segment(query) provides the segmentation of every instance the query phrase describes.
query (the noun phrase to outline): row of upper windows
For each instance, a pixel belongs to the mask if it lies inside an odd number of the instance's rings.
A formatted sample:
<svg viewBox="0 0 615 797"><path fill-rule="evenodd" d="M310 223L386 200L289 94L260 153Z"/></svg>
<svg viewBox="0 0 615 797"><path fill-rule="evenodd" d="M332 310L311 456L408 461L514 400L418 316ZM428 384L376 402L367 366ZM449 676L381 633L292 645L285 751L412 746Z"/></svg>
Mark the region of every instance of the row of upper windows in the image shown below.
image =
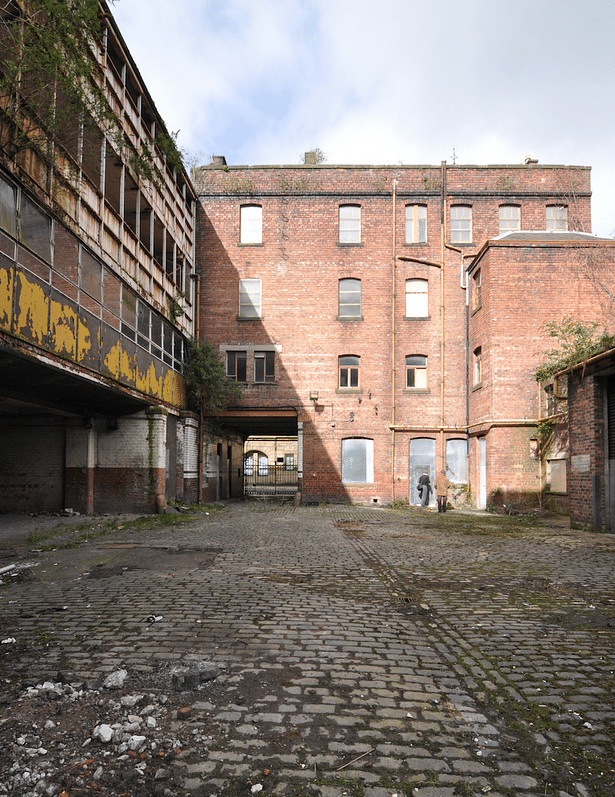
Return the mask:
<svg viewBox="0 0 615 797"><path fill-rule="evenodd" d="M338 280L338 317L351 319L360 318L362 314L361 295L361 279L347 278ZM239 318L261 318L262 308L262 281L258 279L242 279L239 284ZM406 316L410 318L419 318L428 317L428 279L407 279L406 284Z"/></svg>
<svg viewBox="0 0 615 797"><path fill-rule="evenodd" d="M341 205L339 209L339 244L361 244L361 207L357 205ZM262 244L262 207L258 205L245 205L240 208L240 244ZM427 205L406 205L405 214L405 244L427 243ZM473 239L472 226L472 207L468 205L455 205L450 208L450 239L452 243L471 243ZM521 230L521 207L516 205L500 205L499 210L499 234ZM567 230L567 207L558 205L546 206L545 227L547 231Z"/></svg>
<svg viewBox="0 0 615 797"><path fill-rule="evenodd" d="M361 358L357 355L343 355L338 358L338 389L343 390L361 390ZM406 388L421 390L427 389L427 356L414 354L405 356Z"/></svg>
<svg viewBox="0 0 615 797"><path fill-rule="evenodd" d="M274 383L276 379L275 372L275 351L254 351L253 360L248 356L247 350L226 350L226 374L229 379L246 384L249 380L249 369L252 369L253 381L256 384ZM343 355L338 358L338 389L343 390L361 390L361 358L357 355ZM423 355L406 355L405 361L406 371L406 389L427 389L427 357Z"/></svg>

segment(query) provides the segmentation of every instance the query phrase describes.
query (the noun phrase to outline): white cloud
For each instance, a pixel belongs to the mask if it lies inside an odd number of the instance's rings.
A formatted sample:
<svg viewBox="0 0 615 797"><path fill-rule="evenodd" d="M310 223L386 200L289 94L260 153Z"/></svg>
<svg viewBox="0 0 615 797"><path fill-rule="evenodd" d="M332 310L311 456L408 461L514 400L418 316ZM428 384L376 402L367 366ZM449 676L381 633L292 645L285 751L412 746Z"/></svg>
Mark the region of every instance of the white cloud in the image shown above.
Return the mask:
<svg viewBox="0 0 615 797"><path fill-rule="evenodd" d="M590 165L594 168L594 230L608 235L615 226L607 189L615 163L611 139L613 112L610 100L615 69L615 8L612 2L560 0L555 10L551 0L518 0L513 5L486 0L434 0L260 0L177 0L172 4L158 0L119 0L113 12L152 95L170 130L181 129L180 143L191 150L226 155L229 163L296 163L305 150L318 145L329 155L329 163L438 163L452 160L453 146L459 163L515 163L530 154L542 162Z"/></svg>

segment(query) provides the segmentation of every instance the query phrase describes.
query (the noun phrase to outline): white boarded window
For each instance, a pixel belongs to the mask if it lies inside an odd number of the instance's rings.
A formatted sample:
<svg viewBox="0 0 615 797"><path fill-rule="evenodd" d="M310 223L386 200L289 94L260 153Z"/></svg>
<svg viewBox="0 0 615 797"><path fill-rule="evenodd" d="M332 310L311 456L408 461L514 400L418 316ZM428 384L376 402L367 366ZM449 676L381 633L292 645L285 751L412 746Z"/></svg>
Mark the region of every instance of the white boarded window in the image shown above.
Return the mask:
<svg viewBox="0 0 615 797"><path fill-rule="evenodd" d="M361 207L353 205L344 205L339 207L339 243L361 243Z"/></svg>
<svg viewBox="0 0 615 797"><path fill-rule="evenodd" d="M501 235L509 232L518 231L521 229L520 216L520 207L511 205L503 205L499 207L499 234Z"/></svg>
<svg viewBox="0 0 615 797"><path fill-rule="evenodd" d="M342 440L342 483L373 483L374 479L374 445L373 440L361 438L350 438Z"/></svg>
<svg viewBox="0 0 615 797"><path fill-rule="evenodd" d="M472 208L468 206L452 206L450 212L450 240L454 243L472 243Z"/></svg>
<svg viewBox="0 0 615 797"><path fill-rule="evenodd" d="M240 244L262 244L262 207L254 205L241 206L240 213Z"/></svg>
<svg viewBox="0 0 615 797"><path fill-rule="evenodd" d="M446 468L448 477L451 482L460 484L467 483L467 441L463 439L452 439L446 441Z"/></svg>
<svg viewBox="0 0 615 797"><path fill-rule="evenodd" d="M261 318L261 279L242 279L239 284L239 316L243 318Z"/></svg>
<svg viewBox="0 0 615 797"><path fill-rule="evenodd" d="M567 208L564 206L557 206L554 205L546 207L546 231L563 231L567 230Z"/></svg>
<svg viewBox="0 0 615 797"><path fill-rule="evenodd" d="M420 279L408 279L406 282L406 317L413 318L428 317L428 280Z"/></svg>
<svg viewBox="0 0 615 797"><path fill-rule="evenodd" d="M405 214L405 241L407 244L416 243L423 243L427 242L427 207L423 205L406 205Z"/></svg>

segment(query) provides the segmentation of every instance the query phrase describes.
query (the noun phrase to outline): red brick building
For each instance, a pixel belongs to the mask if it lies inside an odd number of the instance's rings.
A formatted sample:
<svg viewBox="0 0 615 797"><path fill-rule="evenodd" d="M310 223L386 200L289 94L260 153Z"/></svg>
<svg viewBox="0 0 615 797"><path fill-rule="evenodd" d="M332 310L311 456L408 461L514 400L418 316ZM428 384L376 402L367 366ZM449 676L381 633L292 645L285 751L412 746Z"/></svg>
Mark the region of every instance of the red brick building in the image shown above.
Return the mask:
<svg viewBox="0 0 615 797"><path fill-rule="evenodd" d="M543 323L579 311L593 320L600 309L591 280L584 278L574 253L598 241L590 235L569 236L568 231L590 232L590 170L585 167L542 166L532 161L516 166L334 166L309 164L302 166L233 167L219 157L192 175L202 208L197 227L197 260L200 270L200 333L219 347L229 375L244 384L244 398L225 420L241 434L298 434L299 483L304 501L334 500L385 503L407 499L416 504L418 475L446 466L457 492L483 507L496 496L536 496L543 479L535 444L540 413L538 388L532 374L547 343Z"/></svg>

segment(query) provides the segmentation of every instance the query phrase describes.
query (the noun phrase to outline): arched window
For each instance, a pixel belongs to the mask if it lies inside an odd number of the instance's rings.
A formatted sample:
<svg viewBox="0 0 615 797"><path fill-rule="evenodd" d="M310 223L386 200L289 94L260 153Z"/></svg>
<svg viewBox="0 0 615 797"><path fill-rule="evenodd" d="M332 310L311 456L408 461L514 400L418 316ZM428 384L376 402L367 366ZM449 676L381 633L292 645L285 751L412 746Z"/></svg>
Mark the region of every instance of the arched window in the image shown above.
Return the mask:
<svg viewBox="0 0 615 797"><path fill-rule="evenodd" d="M546 207L546 231L563 231L567 230L567 210L566 206L551 205Z"/></svg>
<svg viewBox="0 0 615 797"><path fill-rule="evenodd" d="M346 355L338 357L339 383L339 388L346 389L359 388L360 384L360 357L353 355Z"/></svg>
<svg viewBox="0 0 615 797"><path fill-rule="evenodd" d="M339 209L339 243L361 243L361 208L356 205L342 205Z"/></svg>
<svg viewBox="0 0 615 797"><path fill-rule="evenodd" d="M469 206L457 205L459 206L452 206L450 210L450 239L452 243L472 243L472 208Z"/></svg>
<svg viewBox="0 0 615 797"><path fill-rule="evenodd" d="M406 357L406 388L412 388L423 389L427 388L427 357L420 355L410 355Z"/></svg>
<svg viewBox="0 0 615 797"><path fill-rule="evenodd" d="M347 438L342 440L342 483L374 483L374 443L372 439L360 438Z"/></svg>
<svg viewBox="0 0 615 797"><path fill-rule="evenodd" d="M338 285L338 317L361 317L361 280L357 279L340 279Z"/></svg>
<svg viewBox="0 0 615 797"><path fill-rule="evenodd" d="M467 441L464 439L449 439L446 443L446 463L447 475L452 483L467 483Z"/></svg>
<svg viewBox="0 0 615 797"><path fill-rule="evenodd" d="M243 205L240 210L240 244L262 244L262 207L255 205Z"/></svg>
<svg viewBox="0 0 615 797"><path fill-rule="evenodd" d="M499 234L501 235L510 232L521 230L520 213L520 207L511 205L501 205L499 208Z"/></svg>
<svg viewBox="0 0 615 797"><path fill-rule="evenodd" d="M408 279L406 282L406 317L411 318L420 318L428 316L428 280L422 279Z"/></svg>
<svg viewBox="0 0 615 797"><path fill-rule="evenodd" d="M405 243L407 244L427 242L427 207L423 205L406 205L405 212Z"/></svg>

